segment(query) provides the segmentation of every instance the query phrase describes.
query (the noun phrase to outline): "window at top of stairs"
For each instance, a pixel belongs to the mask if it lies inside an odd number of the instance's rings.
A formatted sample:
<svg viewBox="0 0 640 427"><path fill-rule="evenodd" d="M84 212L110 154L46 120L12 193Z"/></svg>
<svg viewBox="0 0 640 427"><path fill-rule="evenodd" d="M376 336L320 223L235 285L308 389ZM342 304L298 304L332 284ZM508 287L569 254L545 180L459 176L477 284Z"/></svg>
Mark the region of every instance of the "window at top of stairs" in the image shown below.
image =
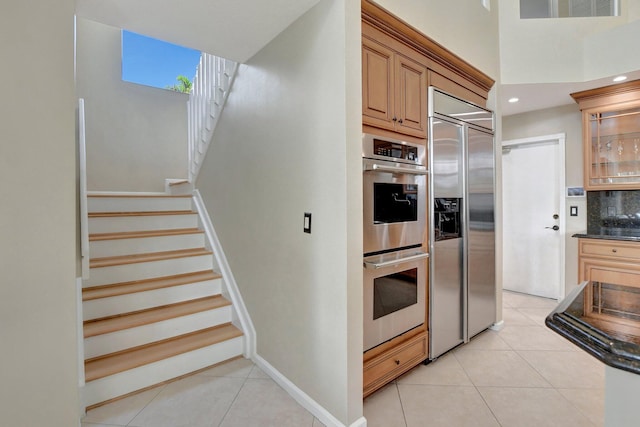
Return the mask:
<svg viewBox="0 0 640 427"><path fill-rule="evenodd" d="M163 89L167 89L185 93L189 93L201 55L200 51L188 48L128 31L122 29L122 80L129 82Z"/></svg>

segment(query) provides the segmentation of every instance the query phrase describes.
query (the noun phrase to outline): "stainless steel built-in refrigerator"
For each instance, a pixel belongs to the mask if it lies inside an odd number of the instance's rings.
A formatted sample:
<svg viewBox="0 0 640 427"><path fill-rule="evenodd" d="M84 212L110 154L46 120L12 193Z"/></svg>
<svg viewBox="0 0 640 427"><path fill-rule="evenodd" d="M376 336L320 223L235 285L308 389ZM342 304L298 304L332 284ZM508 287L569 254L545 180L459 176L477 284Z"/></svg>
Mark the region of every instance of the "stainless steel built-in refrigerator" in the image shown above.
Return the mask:
<svg viewBox="0 0 640 427"><path fill-rule="evenodd" d="M494 117L492 112L449 95L430 86L429 91L429 168L431 172L430 189L430 261L429 324L430 360L437 357L492 325L495 321L496 309L494 213L495 209L495 195Z"/></svg>

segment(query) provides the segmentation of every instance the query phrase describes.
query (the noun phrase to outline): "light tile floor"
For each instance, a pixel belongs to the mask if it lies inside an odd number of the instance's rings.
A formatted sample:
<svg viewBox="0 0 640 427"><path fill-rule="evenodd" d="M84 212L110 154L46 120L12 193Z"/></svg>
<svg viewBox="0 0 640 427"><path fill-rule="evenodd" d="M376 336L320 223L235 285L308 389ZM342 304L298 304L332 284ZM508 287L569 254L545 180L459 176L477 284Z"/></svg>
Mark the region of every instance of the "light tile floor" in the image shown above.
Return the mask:
<svg viewBox="0 0 640 427"><path fill-rule="evenodd" d="M587 427L602 426L604 422L604 365L544 326L544 318L557 305L556 301L503 291L503 315L505 326L501 331L485 331L466 344L455 349L427 365L420 365L364 400L364 414L370 427L416 427L420 426L439 427L491 426L510 427Z"/></svg>
<svg viewBox="0 0 640 427"><path fill-rule="evenodd" d="M364 412L368 427L462 427L466 426L519 427L587 427L602 426L604 418L604 365L545 327L544 318L555 305L555 301L504 291L503 298L505 328L498 332L487 331L428 365L420 365L364 400ZM238 359L203 372L91 410L83 420L82 427L194 427L297 426L319 427L324 426L256 366L244 359Z"/></svg>

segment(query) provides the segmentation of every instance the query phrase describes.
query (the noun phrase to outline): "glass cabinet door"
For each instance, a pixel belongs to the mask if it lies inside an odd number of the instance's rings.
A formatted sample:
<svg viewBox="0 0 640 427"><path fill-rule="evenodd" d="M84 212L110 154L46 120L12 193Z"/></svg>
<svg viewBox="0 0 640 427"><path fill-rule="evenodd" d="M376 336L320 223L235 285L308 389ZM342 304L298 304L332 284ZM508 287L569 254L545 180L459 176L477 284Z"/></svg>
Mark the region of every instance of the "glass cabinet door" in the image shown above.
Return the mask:
<svg viewBox="0 0 640 427"><path fill-rule="evenodd" d="M609 187L619 184L623 188L635 183L640 183L640 107L631 109L589 113L588 117L591 146L588 166L589 182L590 186L601 187Z"/></svg>

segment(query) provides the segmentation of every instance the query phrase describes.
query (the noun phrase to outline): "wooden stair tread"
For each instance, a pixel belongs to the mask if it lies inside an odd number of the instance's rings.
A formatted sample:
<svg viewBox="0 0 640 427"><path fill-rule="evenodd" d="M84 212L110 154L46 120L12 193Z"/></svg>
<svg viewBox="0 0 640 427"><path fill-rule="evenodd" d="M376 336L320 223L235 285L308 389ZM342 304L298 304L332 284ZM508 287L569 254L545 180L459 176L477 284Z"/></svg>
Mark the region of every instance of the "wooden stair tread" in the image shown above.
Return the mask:
<svg viewBox="0 0 640 427"><path fill-rule="evenodd" d="M228 323L195 332L129 349L85 361L85 381L91 381L148 364L194 350L235 338L244 334L232 324Z"/></svg>
<svg viewBox="0 0 640 427"><path fill-rule="evenodd" d="M199 282L221 278L222 276L212 270L203 271L149 279L111 284L84 288L82 292L83 301L87 301L97 299L141 292Z"/></svg>
<svg viewBox="0 0 640 427"><path fill-rule="evenodd" d="M88 218L111 217L123 217L146 216L179 215L188 215L197 214L197 212L192 210L175 210L171 211L141 211L119 212L88 212Z"/></svg>
<svg viewBox="0 0 640 427"><path fill-rule="evenodd" d="M188 301L172 304L104 318L90 320L84 322L84 337L86 338L140 326L201 312L231 305L231 302L220 295L217 295Z"/></svg>
<svg viewBox="0 0 640 427"><path fill-rule="evenodd" d="M213 253L205 248L195 248L191 249L187 249L170 251L157 252L138 254L116 256L99 258L90 259L90 268L97 268L128 264L139 263L172 259L204 255L210 255Z"/></svg>
<svg viewBox="0 0 640 427"><path fill-rule="evenodd" d="M95 233L89 235L89 241L97 241L112 240L138 238L155 237L192 234L203 234L204 232L197 228L184 228L182 229L168 229L162 230L140 231L121 232L103 233Z"/></svg>
<svg viewBox="0 0 640 427"><path fill-rule="evenodd" d="M191 195L177 195L161 193L155 194L139 193L107 194L93 194L89 193L86 197L93 198L170 198L191 198Z"/></svg>

